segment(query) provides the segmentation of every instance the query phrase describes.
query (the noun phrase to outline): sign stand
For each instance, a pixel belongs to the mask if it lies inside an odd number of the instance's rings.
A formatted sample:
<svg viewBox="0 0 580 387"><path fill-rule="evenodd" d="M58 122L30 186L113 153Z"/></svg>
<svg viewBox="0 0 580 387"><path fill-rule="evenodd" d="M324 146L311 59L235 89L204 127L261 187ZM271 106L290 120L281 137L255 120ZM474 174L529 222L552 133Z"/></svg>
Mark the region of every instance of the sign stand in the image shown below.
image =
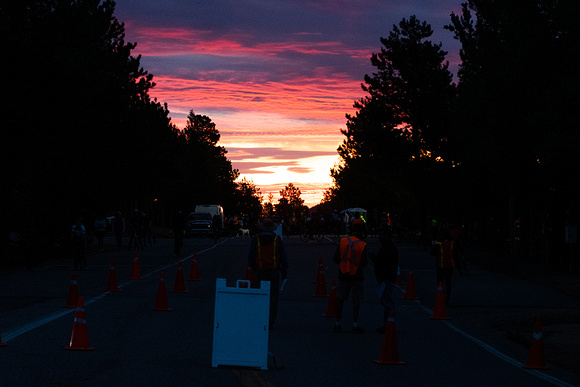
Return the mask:
<svg viewBox="0 0 580 387"><path fill-rule="evenodd" d="M267 370L268 346L269 314L270 282L262 281L259 289L251 288L248 280L238 280L235 287L226 287L226 279L217 278L216 285L212 366L226 365L256 367ZM239 287L243 283L245 287Z"/></svg>

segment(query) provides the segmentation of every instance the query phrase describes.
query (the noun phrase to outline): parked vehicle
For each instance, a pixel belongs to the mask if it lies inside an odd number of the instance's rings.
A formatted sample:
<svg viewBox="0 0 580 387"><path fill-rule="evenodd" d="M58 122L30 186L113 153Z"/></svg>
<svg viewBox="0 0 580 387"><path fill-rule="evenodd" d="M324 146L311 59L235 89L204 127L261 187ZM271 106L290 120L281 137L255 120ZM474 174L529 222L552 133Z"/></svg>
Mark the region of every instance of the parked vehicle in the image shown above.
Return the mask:
<svg viewBox="0 0 580 387"><path fill-rule="evenodd" d="M207 212L193 212L188 215L187 220L187 224L186 235L190 237L195 236L209 236L212 231L212 215Z"/></svg>
<svg viewBox="0 0 580 387"><path fill-rule="evenodd" d="M210 204L204 204L202 205L197 205L195 208L195 213L208 213L213 217L211 218L216 217L219 219L220 227L222 230L224 227L224 213L223 209L220 205Z"/></svg>

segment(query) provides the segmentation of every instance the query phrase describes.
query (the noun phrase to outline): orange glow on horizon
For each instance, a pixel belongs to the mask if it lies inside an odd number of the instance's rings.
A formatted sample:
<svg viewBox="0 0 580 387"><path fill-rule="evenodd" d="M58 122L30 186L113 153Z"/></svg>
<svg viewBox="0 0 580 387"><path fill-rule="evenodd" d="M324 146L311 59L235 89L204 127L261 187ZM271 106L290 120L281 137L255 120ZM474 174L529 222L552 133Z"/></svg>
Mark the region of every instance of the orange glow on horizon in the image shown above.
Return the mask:
<svg viewBox="0 0 580 387"><path fill-rule="evenodd" d="M232 33L219 36L210 31L175 28L140 28L137 35L139 44L136 49L140 55L160 60L173 69L160 74L154 66L148 70L153 74L156 85L151 91L151 96L168 105L173 123L179 128L185 128L190 111L207 116L214 122L221 136L219 144L228 150L227 156L234 168L240 170L240 177L252 181L265 192L273 192L291 182L300 187L309 187L302 191L307 205L311 206L319 203L323 196L324 189L331 185L330 170L338 161L336 150L344 138L339 130L345 126L347 113L354 113L353 103L361 97L361 80L336 70L333 61L346 57L366 63L372 53L367 49L351 48L338 41L309 42L300 40L309 37L298 33L283 41L250 44L252 38L242 33ZM302 72L299 67L290 67L290 72L283 68L289 64L288 56L323 55L330 59ZM245 67L195 66L190 67L185 64L216 60L220 58L254 64ZM279 76L273 76L267 68L280 68ZM281 150L275 155L266 154L273 149Z"/></svg>
<svg viewBox="0 0 580 387"><path fill-rule="evenodd" d="M346 80L342 83L332 79L322 80L301 79L288 83L269 82L265 84L249 83L233 84L225 82L191 80L157 76L154 80L157 84L152 93L157 99L168 103L172 119L178 127L184 128L191 109L196 114L207 115L215 124L221 135L219 144L228 150L227 156L233 167L239 170L242 178L250 180L265 192L272 192L278 199L277 188L272 190L266 187L285 185L292 182L299 187L311 187L302 191L307 206L317 205L323 197L324 189L331 185L330 170L338 160L336 150L344 138L339 130L346 124L345 114L352 109L354 97L360 88L360 82ZM325 154L295 159L261 157L249 158L242 153L229 152L231 148L249 148L254 149L268 147L290 151L306 150ZM246 167L263 163L262 167Z"/></svg>
<svg viewBox="0 0 580 387"><path fill-rule="evenodd" d="M361 88L365 74L375 71L369 59L380 49L380 37L388 33L390 26L413 13L421 19L437 20L436 26L448 25L450 12L461 13L461 7L455 2L425 2L421 4L396 2L346 3L337 8L333 2L325 0L320 2L256 2L250 7L240 2L219 2L162 4L158 2L118 2L116 14L125 25L127 41L138 43L131 55L142 56L141 65L151 74L156 85L150 92L151 97L168 106L172 123L179 128L185 128L189 111L207 116L214 122L221 136L219 144L228 150L227 157L241 174L262 188L262 193L276 193L291 181L301 189L308 206L318 204L323 196L324 189L331 184L330 170L339 160L336 150L345 138L340 131L346 127L346 114L355 114L354 103L366 95ZM460 63L459 50L455 48L447 59L456 66ZM443 35L435 33L435 43Z"/></svg>

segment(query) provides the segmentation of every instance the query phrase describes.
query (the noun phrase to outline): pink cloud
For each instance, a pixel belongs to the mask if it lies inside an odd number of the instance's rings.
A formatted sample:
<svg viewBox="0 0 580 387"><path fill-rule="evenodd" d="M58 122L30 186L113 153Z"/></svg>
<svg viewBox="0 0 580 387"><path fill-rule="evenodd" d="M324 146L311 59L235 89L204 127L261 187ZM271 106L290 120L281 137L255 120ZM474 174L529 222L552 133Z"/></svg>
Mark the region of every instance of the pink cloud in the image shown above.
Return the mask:
<svg viewBox="0 0 580 387"><path fill-rule="evenodd" d="M228 57L239 57L254 56L264 58L272 57L285 52L293 52L311 55L325 54L346 56L367 59L370 55L370 48L352 48L339 41L284 41L253 44L244 42L253 40L251 36L245 33L233 34L232 33L219 36L214 32L201 30L181 28L155 28L146 27L137 29L136 34L139 38L137 51L142 55L153 56L196 55L212 55ZM301 36L310 36L308 33Z"/></svg>
<svg viewBox="0 0 580 387"><path fill-rule="evenodd" d="M155 77L156 86L151 94L160 100L167 102L171 111L177 110L185 114L192 109L198 114L207 114L208 110L217 112L229 110L231 115L237 112L262 112L287 118L296 122L301 120L343 126L345 121L345 113L352 112L353 101L361 97L360 81L349 80L345 77L313 79L308 78L296 79L291 82L273 82L257 83L249 82L239 83L193 80L170 77ZM235 130L236 126L232 126L224 129Z"/></svg>

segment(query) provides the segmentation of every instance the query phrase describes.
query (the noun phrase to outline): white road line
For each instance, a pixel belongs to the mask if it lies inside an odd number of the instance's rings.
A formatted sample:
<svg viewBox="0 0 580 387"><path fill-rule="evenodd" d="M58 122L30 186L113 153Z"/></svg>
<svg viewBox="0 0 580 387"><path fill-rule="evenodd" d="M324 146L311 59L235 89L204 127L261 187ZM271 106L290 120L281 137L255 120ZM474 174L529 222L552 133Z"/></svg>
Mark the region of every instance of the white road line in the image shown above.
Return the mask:
<svg viewBox="0 0 580 387"><path fill-rule="evenodd" d="M30 331L40 327L75 311L74 307L54 313L27 324L7 331L2 333L3 342L8 342L13 339ZM193 257L193 254L188 256L180 261L165 266L157 269L142 276L142 278L146 278L161 271L176 265L180 262L183 262ZM112 292L105 292L101 294L85 301L85 305L89 305L102 299ZM119 288L123 288L137 283L137 281L125 281L119 285ZM197 254L202 254L227 241L226 239L223 242L196 253Z"/></svg>
<svg viewBox="0 0 580 387"><path fill-rule="evenodd" d="M545 381L557 386L568 387L575 387L573 385L551 376L537 370L525 369L522 363L510 357L494 348L488 344L463 331L452 324L448 321L442 319L441 322L453 330L479 346L493 355L509 364L514 366ZM421 304L419 300L415 300L419 307L425 311L430 315L433 315L433 311ZM407 292L399 286L399 288L403 293Z"/></svg>

